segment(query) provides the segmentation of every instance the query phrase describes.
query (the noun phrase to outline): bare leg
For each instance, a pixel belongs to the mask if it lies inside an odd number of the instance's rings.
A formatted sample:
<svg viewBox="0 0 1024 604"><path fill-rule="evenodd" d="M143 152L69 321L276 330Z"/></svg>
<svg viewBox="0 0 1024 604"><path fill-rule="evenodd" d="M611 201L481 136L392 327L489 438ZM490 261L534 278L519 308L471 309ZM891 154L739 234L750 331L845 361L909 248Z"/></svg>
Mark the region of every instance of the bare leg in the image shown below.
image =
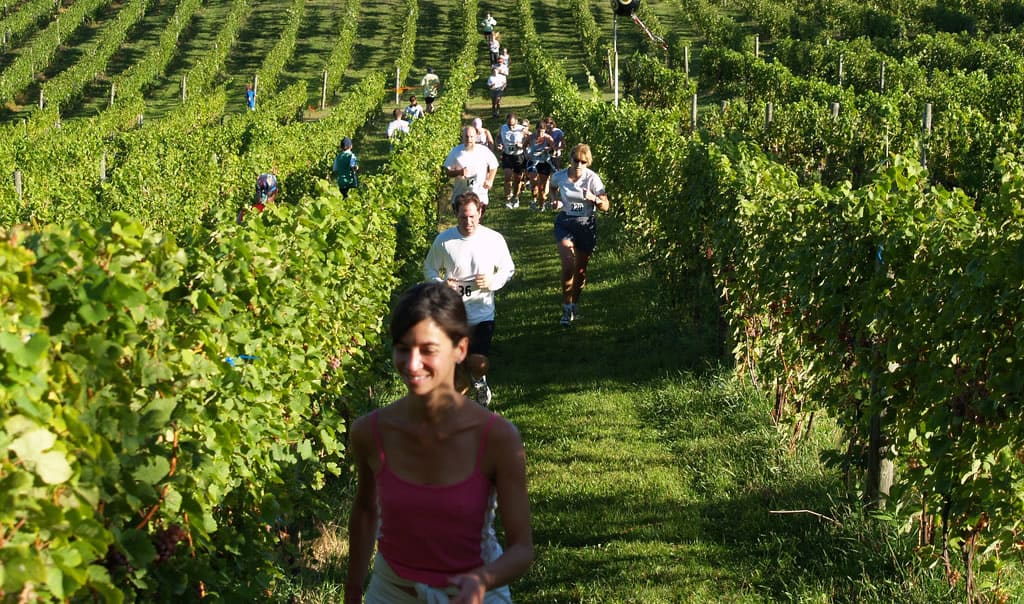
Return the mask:
<svg viewBox="0 0 1024 604"><path fill-rule="evenodd" d="M474 380L478 380L483 377L485 377L489 369L489 359L484 354L469 354L468 361L469 369Z"/></svg>
<svg viewBox="0 0 1024 604"><path fill-rule="evenodd" d="M563 304L569 304L573 303L574 280L576 273L576 257L574 245L572 240L564 239L558 243L558 248L561 264L561 276Z"/></svg>

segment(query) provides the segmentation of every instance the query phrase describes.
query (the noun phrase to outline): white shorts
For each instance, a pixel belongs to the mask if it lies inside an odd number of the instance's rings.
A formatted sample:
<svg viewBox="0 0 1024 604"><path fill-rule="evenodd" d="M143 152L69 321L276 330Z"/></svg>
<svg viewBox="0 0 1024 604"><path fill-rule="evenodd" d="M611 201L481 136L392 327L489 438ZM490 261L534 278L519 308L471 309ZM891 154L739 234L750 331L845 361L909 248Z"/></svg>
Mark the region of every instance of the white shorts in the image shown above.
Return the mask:
<svg viewBox="0 0 1024 604"><path fill-rule="evenodd" d="M385 562L382 555L378 552L374 559L373 573L364 600L365 604L448 604L450 599L459 593L456 588L435 588L401 578ZM508 585L486 592L483 604L513 604ZM408 592L409 588L416 591L416 596Z"/></svg>

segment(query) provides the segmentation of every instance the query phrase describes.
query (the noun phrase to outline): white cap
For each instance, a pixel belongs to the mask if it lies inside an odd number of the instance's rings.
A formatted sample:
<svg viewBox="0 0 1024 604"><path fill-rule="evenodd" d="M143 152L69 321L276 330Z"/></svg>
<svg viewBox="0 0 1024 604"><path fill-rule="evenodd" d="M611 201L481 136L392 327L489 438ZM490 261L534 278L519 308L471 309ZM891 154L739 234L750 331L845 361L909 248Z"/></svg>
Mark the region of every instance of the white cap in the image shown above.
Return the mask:
<svg viewBox="0 0 1024 604"><path fill-rule="evenodd" d="M473 126L478 129L482 127L482 122L481 118L478 117L473 119Z"/></svg>

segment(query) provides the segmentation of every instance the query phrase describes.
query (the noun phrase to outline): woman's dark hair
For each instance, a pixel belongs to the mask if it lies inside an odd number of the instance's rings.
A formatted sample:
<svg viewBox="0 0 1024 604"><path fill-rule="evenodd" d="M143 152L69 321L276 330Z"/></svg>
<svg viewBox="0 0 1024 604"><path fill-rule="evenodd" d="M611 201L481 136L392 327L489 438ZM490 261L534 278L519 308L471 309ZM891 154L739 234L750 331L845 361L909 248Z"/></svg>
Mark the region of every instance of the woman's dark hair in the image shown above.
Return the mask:
<svg viewBox="0 0 1024 604"><path fill-rule="evenodd" d="M408 289L400 298L393 309L390 325L390 331L393 344L397 343L407 331L420 322L428 319L435 322L455 344L471 333L464 305L460 295L445 283L437 282L422 282Z"/></svg>

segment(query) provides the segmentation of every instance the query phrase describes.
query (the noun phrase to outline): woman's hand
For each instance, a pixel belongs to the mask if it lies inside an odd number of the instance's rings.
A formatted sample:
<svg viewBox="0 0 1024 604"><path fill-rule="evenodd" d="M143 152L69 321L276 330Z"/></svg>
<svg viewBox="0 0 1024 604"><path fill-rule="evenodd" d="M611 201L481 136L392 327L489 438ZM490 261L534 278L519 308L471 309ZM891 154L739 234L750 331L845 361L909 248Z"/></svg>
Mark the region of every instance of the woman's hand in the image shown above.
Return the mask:
<svg viewBox="0 0 1024 604"><path fill-rule="evenodd" d="M486 593L486 587L479 575L472 573L467 573L454 576L449 579L449 583L455 586L459 589L459 594L451 600L451 604L482 604Z"/></svg>

